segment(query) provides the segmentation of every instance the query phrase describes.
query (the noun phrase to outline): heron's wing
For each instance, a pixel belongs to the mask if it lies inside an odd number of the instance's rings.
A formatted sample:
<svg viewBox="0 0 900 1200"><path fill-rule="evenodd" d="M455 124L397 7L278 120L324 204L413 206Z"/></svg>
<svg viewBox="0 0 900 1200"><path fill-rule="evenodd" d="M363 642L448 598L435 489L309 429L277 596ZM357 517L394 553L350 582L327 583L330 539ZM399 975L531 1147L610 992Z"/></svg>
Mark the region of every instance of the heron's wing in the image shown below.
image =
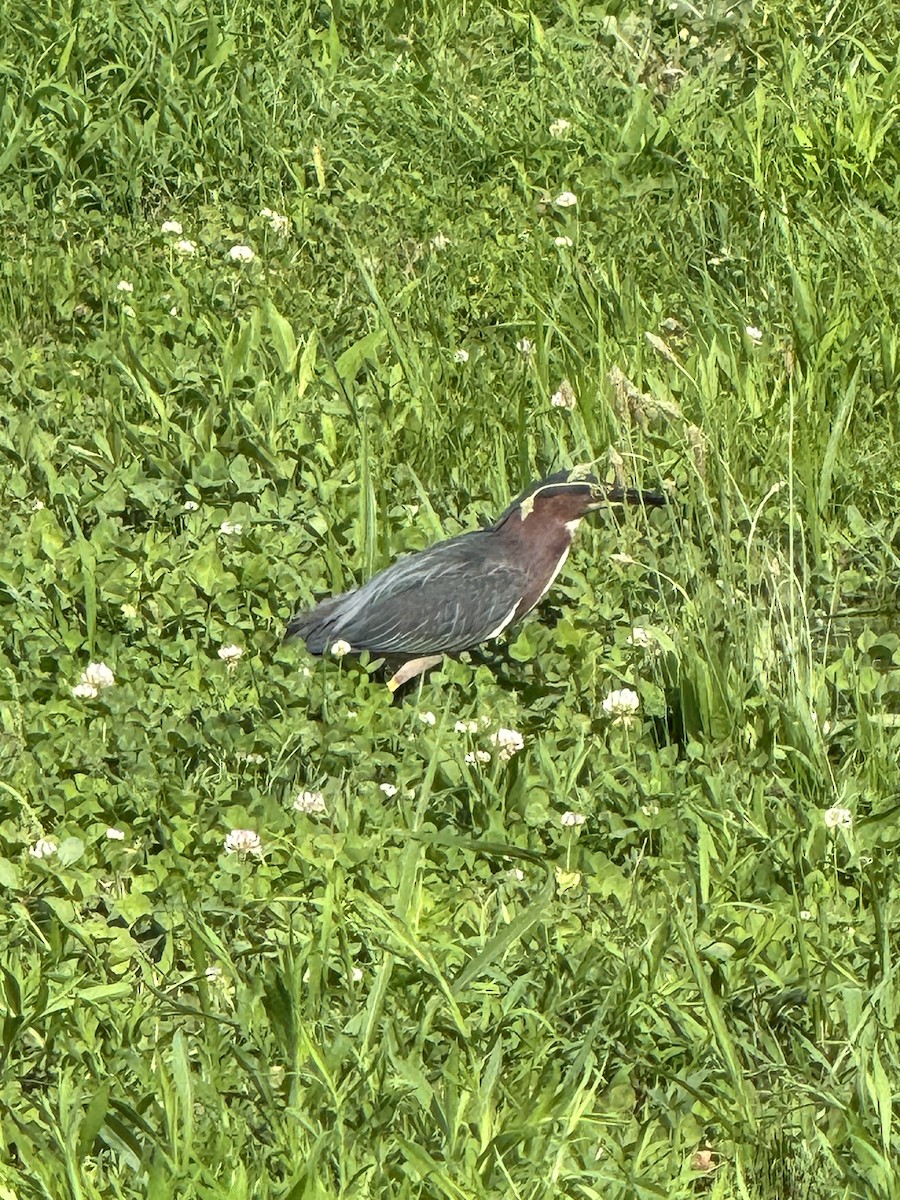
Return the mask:
<svg viewBox="0 0 900 1200"><path fill-rule="evenodd" d="M354 591L320 606L326 627L324 644L343 639L355 650L366 649L375 654L416 656L463 650L496 635L510 621L526 590L527 572L518 563L493 559L494 544L490 534L478 532L457 537L400 560ZM319 653L310 639L306 639L310 649Z"/></svg>

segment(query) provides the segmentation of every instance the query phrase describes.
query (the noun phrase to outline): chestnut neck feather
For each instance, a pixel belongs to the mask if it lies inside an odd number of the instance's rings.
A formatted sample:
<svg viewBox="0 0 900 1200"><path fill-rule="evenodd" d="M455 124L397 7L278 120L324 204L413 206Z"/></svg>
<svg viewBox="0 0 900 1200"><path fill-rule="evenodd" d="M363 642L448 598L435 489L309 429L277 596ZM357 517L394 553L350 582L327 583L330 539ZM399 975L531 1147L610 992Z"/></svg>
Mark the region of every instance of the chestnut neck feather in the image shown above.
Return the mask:
<svg viewBox="0 0 900 1200"><path fill-rule="evenodd" d="M510 514L498 531L512 551L517 554L527 570L526 589L512 619L517 620L533 608L547 591L565 562L581 517L574 512L570 497L555 497L542 501L523 521L518 511Z"/></svg>

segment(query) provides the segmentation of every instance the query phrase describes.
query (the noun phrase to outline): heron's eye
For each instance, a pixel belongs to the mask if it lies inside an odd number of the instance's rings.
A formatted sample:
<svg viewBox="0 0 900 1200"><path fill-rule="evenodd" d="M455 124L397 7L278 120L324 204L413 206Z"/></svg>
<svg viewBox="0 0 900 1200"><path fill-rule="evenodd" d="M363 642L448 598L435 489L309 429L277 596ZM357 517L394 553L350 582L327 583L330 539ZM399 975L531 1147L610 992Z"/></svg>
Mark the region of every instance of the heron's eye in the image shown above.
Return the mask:
<svg viewBox="0 0 900 1200"><path fill-rule="evenodd" d="M597 500L602 499L604 493L602 487L598 483L590 486L590 494L592 499Z"/></svg>

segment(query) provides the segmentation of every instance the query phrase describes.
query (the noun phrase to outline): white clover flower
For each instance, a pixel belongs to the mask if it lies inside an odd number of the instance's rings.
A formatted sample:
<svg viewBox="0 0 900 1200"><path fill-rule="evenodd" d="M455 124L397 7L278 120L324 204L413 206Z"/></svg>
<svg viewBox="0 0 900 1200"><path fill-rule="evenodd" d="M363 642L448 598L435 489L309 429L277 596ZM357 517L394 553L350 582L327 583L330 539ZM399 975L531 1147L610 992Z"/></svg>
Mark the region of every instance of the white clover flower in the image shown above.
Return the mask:
<svg viewBox="0 0 900 1200"><path fill-rule="evenodd" d="M35 499L32 503L31 508L33 512L37 512L42 511L45 507L44 502L39 499Z"/></svg>
<svg viewBox="0 0 900 1200"><path fill-rule="evenodd" d="M239 263L248 263L253 262L256 256L254 250L249 246L240 244L231 247L228 253L229 258L234 262Z"/></svg>
<svg viewBox="0 0 900 1200"><path fill-rule="evenodd" d="M563 379L558 389L551 397L550 402L552 406L564 408L570 410L575 408L577 401L576 395L570 382L566 379Z"/></svg>
<svg viewBox="0 0 900 1200"><path fill-rule="evenodd" d="M363 979L363 970L357 966L352 969L351 976L352 982L357 983L361 982Z"/></svg>
<svg viewBox="0 0 900 1200"><path fill-rule="evenodd" d="M553 203L558 207L563 208L574 207L577 203L577 198L575 194L569 191L564 191L557 196Z"/></svg>
<svg viewBox="0 0 900 1200"><path fill-rule="evenodd" d="M572 828L576 828L581 826L585 823L586 819L584 814L573 811L567 811L561 815L560 820L563 827Z"/></svg>
<svg viewBox="0 0 900 1200"><path fill-rule="evenodd" d="M92 699L97 697L99 693L98 689L91 684L83 682L72 687L72 694L74 698L83 699Z"/></svg>
<svg viewBox="0 0 900 1200"><path fill-rule="evenodd" d="M299 792L293 803L293 808L298 812L310 815L323 814L326 810L326 803L322 791L310 791L304 790Z"/></svg>
<svg viewBox="0 0 900 1200"><path fill-rule="evenodd" d="M379 790L389 799L397 795L398 790L397 786L388 782L386 782L379 785Z"/></svg>
<svg viewBox="0 0 900 1200"><path fill-rule="evenodd" d="M177 306L173 306L169 311L169 315L174 318L178 318L179 312Z"/></svg>
<svg viewBox="0 0 900 1200"><path fill-rule="evenodd" d="M179 221L172 219L168 219L163 222L161 228L162 235L181 235L183 231L183 227Z"/></svg>
<svg viewBox="0 0 900 1200"><path fill-rule="evenodd" d="M261 765L265 760L264 755L254 752L238 752L235 757L239 761L245 762L249 765Z"/></svg>
<svg viewBox="0 0 900 1200"><path fill-rule="evenodd" d="M533 353L534 347L533 341L527 337L523 337L516 342L516 348L518 352L527 357Z"/></svg>
<svg viewBox="0 0 900 1200"><path fill-rule="evenodd" d="M492 757L489 752L482 750L476 750L465 754L464 759L465 763L471 765L483 765L490 762Z"/></svg>
<svg viewBox="0 0 900 1200"><path fill-rule="evenodd" d="M518 731L500 727L491 737L491 741L498 749L501 760L508 760L524 748L524 738Z"/></svg>
<svg viewBox="0 0 900 1200"><path fill-rule="evenodd" d="M115 841L121 841L125 840L125 832L115 827L109 827L106 831L106 835L107 839Z"/></svg>
<svg viewBox="0 0 900 1200"><path fill-rule="evenodd" d="M561 248L572 248L574 244L571 237L564 235L559 235L554 238L554 245Z"/></svg>
<svg viewBox="0 0 900 1200"><path fill-rule="evenodd" d="M117 283L116 288L118 292L130 294L134 292L134 287L132 283L123 279Z"/></svg>
<svg viewBox="0 0 900 1200"><path fill-rule="evenodd" d="M613 716L615 724L627 725L634 719L639 707L640 702L637 693L629 688L611 691L602 702L603 711L609 716Z"/></svg>
<svg viewBox="0 0 900 1200"><path fill-rule="evenodd" d="M240 522L233 522L226 520L221 523L219 531L226 536L237 536L241 534L243 529L243 524Z"/></svg>
<svg viewBox="0 0 900 1200"><path fill-rule="evenodd" d="M852 814L847 808L841 807L832 807L823 812L823 817L826 827L830 829L839 828L847 830L851 829L852 825Z"/></svg>
<svg viewBox="0 0 900 1200"><path fill-rule="evenodd" d="M197 501L189 499L183 503L183 510L187 512L194 512L196 511L201 507Z"/></svg>
<svg viewBox="0 0 900 1200"><path fill-rule="evenodd" d="M425 724L432 727L436 724L436 717L434 713L430 711L419 712L418 716L419 720Z"/></svg>
<svg viewBox="0 0 900 1200"><path fill-rule="evenodd" d="M808 921L812 919L813 915L811 911L805 909L799 911L799 916L802 921Z"/></svg>
<svg viewBox="0 0 900 1200"><path fill-rule="evenodd" d="M480 724L475 720L470 720L466 721L460 720L455 723L455 733L472 734L477 733Z"/></svg>
<svg viewBox="0 0 900 1200"><path fill-rule="evenodd" d="M570 122L564 118L558 118L553 121L549 127L549 132L552 137L557 138L563 138L571 128Z"/></svg>
<svg viewBox="0 0 900 1200"><path fill-rule="evenodd" d="M233 668L244 653L243 648L235 644L227 644L221 646L217 652L218 656L229 668Z"/></svg>
<svg viewBox="0 0 900 1200"><path fill-rule="evenodd" d="M333 657L340 658L352 652L352 647L347 641L340 639L332 644L330 649Z"/></svg>
<svg viewBox="0 0 900 1200"><path fill-rule="evenodd" d="M763 338L763 332L757 327L748 325L745 329L745 333L750 340L756 344L759 344Z"/></svg>
<svg viewBox="0 0 900 1200"><path fill-rule="evenodd" d="M456 363L465 363L469 361L469 352L464 349L459 349L454 352L453 358Z"/></svg>
<svg viewBox="0 0 900 1200"><path fill-rule="evenodd" d="M511 868L507 873L509 879L514 882L520 883L525 880L525 872L520 868Z"/></svg>
<svg viewBox="0 0 900 1200"><path fill-rule="evenodd" d="M113 672L104 662L91 662L81 676L81 682L91 685L99 691L114 686L116 681Z"/></svg>
<svg viewBox="0 0 900 1200"><path fill-rule="evenodd" d="M270 208L266 207L260 210L260 216L266 220L274 232L279 235L284 235L288 231L290 222L288 217Z"/></svg>
<svg viewBox="0 0 900 1200"><path fill-rule="evenodd" d="M652 817L658 815L660 811L659 805L654 802L648 802L640 806L643 814L648 817Z"/></svg>
<svg viewBox="0 0 900 1200"><path fill-rule="evenodd" d="M235 853L243 858L251 855L260 856L262 852L262 844L259 835L254 831L243 829L232 829L224 840L224 848L226 853Z"/></svg>
<svg viewBox="0 0 900 1200"><path fill-rule="evenodd" d="M56 842L51 839L39 838L29 850L29 854L36 859L43 859L51 857L57 853L58 847Z"/></svg>
<svg viewBox="0 0 900 1200"><path fill-rule="evenodd" d="M183 239L174 244L174 250L180 255L184 257L189 257L194 256L197 252L197 247L196 243L188 239ZM173 313L172 315L177 315Z"/></svg>
<svg viewBox="0 0 900 1200"><path fill-rule="evenodd" d="M123 616L124 617L129 620L135 620L138 616L138 610L135 605L128 603L122 603L120 610Z"/></svg>
<svg viewBox="0 0 900 1200"><path fill-rule="evenodd" d="M450 239L442 233L438 233L435 237L431 239L431 247L438 252L444 251L450 244Z"/></svg>

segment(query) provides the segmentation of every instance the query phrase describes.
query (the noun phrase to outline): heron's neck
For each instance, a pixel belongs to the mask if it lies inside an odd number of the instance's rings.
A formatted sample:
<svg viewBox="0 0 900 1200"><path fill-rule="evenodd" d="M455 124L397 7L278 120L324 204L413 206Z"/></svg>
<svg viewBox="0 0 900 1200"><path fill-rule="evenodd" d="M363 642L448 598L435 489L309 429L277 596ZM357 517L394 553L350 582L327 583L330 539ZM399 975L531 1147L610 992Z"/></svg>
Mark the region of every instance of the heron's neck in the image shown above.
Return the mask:
<svg viewBox="0 0 900 1200"><path fill-rule="evenodd" d="M519 520L519 528L510 531L511 535L521 546L521 560L528 570L528 582L525 593L515 615L516 619L524 615L540 601L551 587L565 563L581 518L565 522L541 522L538 528L529 523L540 520L532 513L523 523Z"/></svg>

